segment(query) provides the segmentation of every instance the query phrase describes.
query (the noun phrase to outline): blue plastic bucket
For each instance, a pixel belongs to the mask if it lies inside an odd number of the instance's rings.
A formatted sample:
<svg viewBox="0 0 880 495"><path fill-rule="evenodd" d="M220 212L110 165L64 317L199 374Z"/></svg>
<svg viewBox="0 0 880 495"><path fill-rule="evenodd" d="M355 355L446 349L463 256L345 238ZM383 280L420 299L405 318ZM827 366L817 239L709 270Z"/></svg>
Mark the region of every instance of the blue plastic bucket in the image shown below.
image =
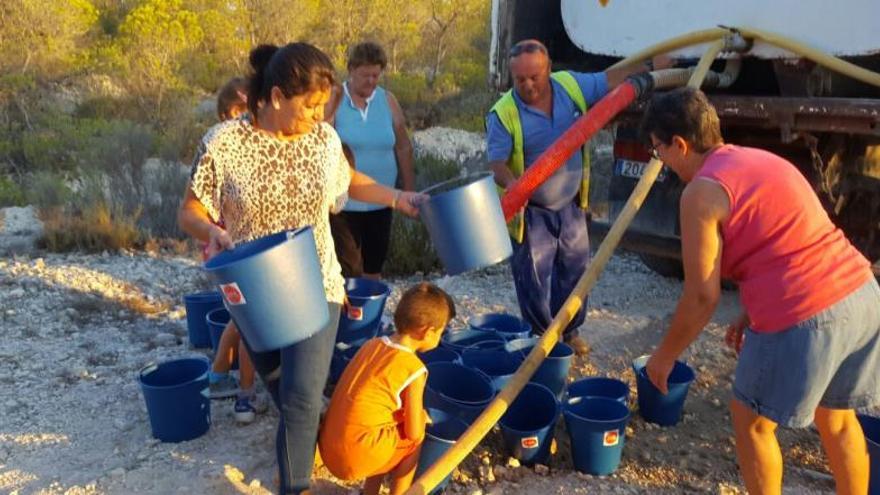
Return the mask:
<svg viewBox="0 0 880 495"><path fill-rule="evenodd" d="M858 415L858 419L860 423L866 439L870 461L870 467L868 495L880 495L880 418L866 415Z"/></svg>
<svg viewBox="0 0 880 495"><path fill-rule="evenodd" d="M345 369L351 360L359 350L362 345L347 345L344 343L339 343L334 349L331 359L330 369L328 381L332 384L337 383Z"/></svg>
<svg viewBox="0 0 880 495"><path fill-rule="evenodd" d="M512 247L500 201L491 172L482 172L439 183L422 191L431 198L420 206L420 216L429 233L436 251L448 274L453 275L498 263L512 256Z"/></svg>
<svg viewBox="0 0 880 495"><path fill-rule="evenodd" d="M549 456L556 423L559 415L559 404L553 392L545 386L535 383L527 383L520 393L499 421L501 431L506 450L510 456L515 458L525 465L531 465L537 463L546 463Z"/></svg>
<svg viewBox="0 0 880 495"><path fill-rule="evenodd" d="M560 342L555 345L536 371L529 381L541 384L547 387L559 398L565 390L566 381L574 354L573 349L566 344ZM534 346L522 349L522 353L524 357L528 356Z"/></svg>
<svg viewBox="0 0 880 495"><path fill-rule="evenodd" d="M501 390L517 370L523 361L519 355L507 352L503 349L466 349L462 355L462 365L476 369L489 377L496 392Z"/></svg>
<svg viewBox="0 0 880 495"><path fill-rule="evenodd" d="M495 332L507 341L524 338L528 338L531 333L531 326L526 322L515 316L503 313L490 313L473 317L468 320L469 327L477 330L490 331Z"/></svg>
<svg viewBox="0 0 880 495"><path fill-rule="evenodd" d="M380 328L381 319L387 298L391 291L390 287L384 283L363 278L351 278L346 280L346 291L348 298L348 303L341 313L337 332L336 341L349 343L368 339L376 336Z"/></svg>
<svg viewBox="0 0 880 495"><path fill-rule="evenodd" d="M630 415L628 407L617 400L599 397L580 397L569 400L563 407L563 413L570 438L574 468L586 474L605 476L614 472L619 465L625 440L625 429Z"/></svg>
<svg viewBox="0 0 880 495"><path fill-rule="evenodd" d="M224 329L231 319L229 312L225 308L221 307L212 310L206 314L206 323L208 327L212 350L217 351Z"/></svg>
<svg viewBox="0 0 880 495"><path fill-rule="evenodd" d="M421 448L418 466L415 475L415 479L420 476L456 443L458 439L467 429L469 425L459 418L437 409L428 409L427 411L433 423L426 426L425 438ZM434 490L428 493L435 494L442 492L448 484L451 477L451 472L437 486Z"/></svg>
<svg viewBox="0 0 880 495"><path fill-rule="evenodd" d="M211 347L216 356L223 333L227 325L231 320L228 310L222 307L210 311L206 316L206 323L209 330L209 334L211 341ZM231 365L231 369L238 370L238 359L237 354Z"/></svg>
<svg viewBox="0 0 880 495"><path fill-rule="evenodd" d="M478 371L459 364L444 362L438 362L427 365L428 375L424 398L424 404L426 408L435 408L460 418L469 424L478 416L494 397L494 389L490 381L485 375Z"/></svg>
<svg viewBox="0 0 880 495"><path fill-rule="evenodd" d="M208 360L200 356L170 360L149 365L141 369L138 376L148 413L153 436L162 442L179 442L194 439L208 431L210 424L210 408L208 372L210 366Z"/></svg>
<svg viewBox="0 0 880 495"><path fill-rule="evenodd" d="M219 292L215 291L207 291L184 295L184 302L186 313L188 336L191 346L195 348L207 348L211 347L211 340L208 327L206 323L206 317L207 313L214 309L223 307L223 301Z"/></svg>
<svg viewBox="0 0 880 495"><path fill-rule="evenodd" d="M460 354L470 348L490 349L495 348L504 348L505 342L503 339L493 332L469 329L454 331L448 331L444 332L441 338L441 345L446 348L454 350Z"/></svg>
<svg viewBox="0 0 880 495"><path fill-rule="evenodd" d="M461 363L461 358L458 352L454 351L454 350L442 347L437 347L429 351L417 354L425 365L437 362Z"/></svg>
<svg viewBox="0 0 880 495"><path fill-rule="evenodd" d="M301 341L313 335L326 326L329 320L329 314L320 266L311 227L305 227L292 231L278 233L237 245L234 249L222 252L205 263L205 268L220 287L227 307L236 323L240 332L253 351L262 352L279 349Z"/></svg>
<svg viewBox="0 0 880 495"><path fill-rule="evenodd" d="M680 421L683 408L690 384L695 378L695 371L683 362L677 360L667 381L668 393L664 395L652 384L648 378L645 368L649 356L641 356L633 361L633 369L636 376L639 411L645 420L663 426L673 426Z"/></svg>
<svg viewBox="0 0 880 495"><path fill-rule="evenodd" d="M623 381L608 377L588 377L576 381L569 384L567 388L567 395L568 399L580 397L601 397L616 400L626 405L629 397L629 386Z"/></svg>

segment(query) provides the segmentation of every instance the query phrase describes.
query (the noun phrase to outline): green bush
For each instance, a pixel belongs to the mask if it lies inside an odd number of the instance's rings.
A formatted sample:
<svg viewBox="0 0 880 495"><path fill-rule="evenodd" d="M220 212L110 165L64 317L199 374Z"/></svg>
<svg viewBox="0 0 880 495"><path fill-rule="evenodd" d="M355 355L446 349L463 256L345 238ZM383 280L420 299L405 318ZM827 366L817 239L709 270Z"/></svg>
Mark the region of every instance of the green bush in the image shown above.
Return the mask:
<svg viewBox="0 0 880 495"><path fill-rule="evenodd" d="M430 99L430 91L425 75L420 73L397 73L395 74L386 74L384 84L386 89L394 94L401 106L405 108Z"/></svg>
<svg viewBox="0 0 880 495"><path fill-rule="evenodd" d="M435 125L456 128L474 132L485 132L485 116L498 97L497 93L487 88L481 88L461 92L444 98L437 106L441 109L439 117Z"/></svg>
<svg viewBox="0 0 880 495"><path fill-rule="evenodd" d="M25 194L21 187L10 178L6 177L0 176L0 207L17 206L24 206L26 203L26 199Z"/></svg>
<svg viewBox="0 0 880 495"><path fill-rule="evenodd" d="M65 205L73 198L73 194L67 183L66 177L62 173L45 170L41 170L34 173L26 179L27 187L27 191L25 195L27 203L35 205L40 209L47 209L61 207Z"/></svg>
<svg viewBox="0 0 880 495"><path fill-rule="evenodd" d="M434 250L428 233L424 225L420 221L406 218L401 215L396 214L392 222L391 235L388 255L384 268L385 273L389 275L409 275L419 272L426 273L440 268L440 263ZM415 165L416 177L416 190L423 190L431 185L459 176L461 168L457 163L426 156L417 158Z"/></svg>

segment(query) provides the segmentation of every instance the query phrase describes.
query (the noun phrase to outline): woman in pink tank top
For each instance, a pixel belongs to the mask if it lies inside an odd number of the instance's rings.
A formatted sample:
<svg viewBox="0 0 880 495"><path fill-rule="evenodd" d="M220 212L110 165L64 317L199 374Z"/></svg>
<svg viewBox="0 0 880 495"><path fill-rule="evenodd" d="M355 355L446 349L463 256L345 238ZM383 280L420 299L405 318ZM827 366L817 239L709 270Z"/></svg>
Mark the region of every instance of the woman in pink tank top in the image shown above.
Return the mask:
<svg viewBox="0 0 880 495"><path fill-rule="evenodd" d="M880 404L880 292L868 262L831 221L809 183L791 162L766 151L723 143L717 114L702 91L684 88L655 96L644 117L643 134L650 139L652 153L688 183L681 196L681 237L685 278L683 290L668 331L646 365L650 381L666 394L667 380L678 356L694 341L711 318L720 297L721 277L737 281L744 314L728 328L726 341L739 355L730 406L740 469L749 493L780 493L782 484L782 456L775 434L776 426L803 427L815 422L835 477L838 493L866 493L868 485L868 458L864 436L853 409Z"/></svg>

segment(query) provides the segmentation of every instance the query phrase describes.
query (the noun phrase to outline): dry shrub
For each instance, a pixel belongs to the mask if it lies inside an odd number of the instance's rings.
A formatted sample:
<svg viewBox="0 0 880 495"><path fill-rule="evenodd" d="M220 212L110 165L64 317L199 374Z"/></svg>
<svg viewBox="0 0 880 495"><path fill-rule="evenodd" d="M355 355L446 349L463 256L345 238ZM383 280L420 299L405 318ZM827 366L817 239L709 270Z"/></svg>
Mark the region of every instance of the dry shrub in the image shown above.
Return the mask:
<svg viewBox="0 0 880 495"><path fill-rule="evenodd" d="M112 251L137 248L141 242L141 236L136 224L140 215L139 210L132 214L125 214L102 203L97 203L75 212L67 212L60 208L47 209L42 211L44 230L39 246L53 252L81 251L90 252Z"/></svg>

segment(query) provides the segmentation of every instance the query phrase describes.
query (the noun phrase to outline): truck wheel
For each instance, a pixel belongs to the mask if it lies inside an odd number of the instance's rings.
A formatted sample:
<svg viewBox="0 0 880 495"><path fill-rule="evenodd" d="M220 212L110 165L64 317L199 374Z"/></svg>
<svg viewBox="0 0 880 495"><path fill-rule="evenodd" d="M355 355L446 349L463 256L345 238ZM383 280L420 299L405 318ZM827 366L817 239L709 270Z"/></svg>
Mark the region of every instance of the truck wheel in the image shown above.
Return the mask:
<svg viewBox="0 0 880 495"><path fill-rule="evenodd" d="M661 276L683 280L684 276L683 267L681 260L657 256L643 253L639 253L640 260L650 269Z"/></svg>

